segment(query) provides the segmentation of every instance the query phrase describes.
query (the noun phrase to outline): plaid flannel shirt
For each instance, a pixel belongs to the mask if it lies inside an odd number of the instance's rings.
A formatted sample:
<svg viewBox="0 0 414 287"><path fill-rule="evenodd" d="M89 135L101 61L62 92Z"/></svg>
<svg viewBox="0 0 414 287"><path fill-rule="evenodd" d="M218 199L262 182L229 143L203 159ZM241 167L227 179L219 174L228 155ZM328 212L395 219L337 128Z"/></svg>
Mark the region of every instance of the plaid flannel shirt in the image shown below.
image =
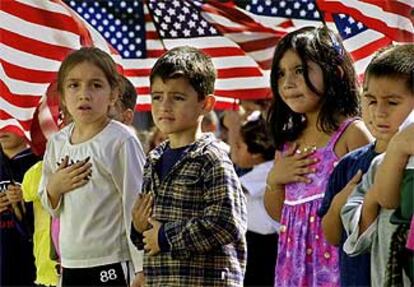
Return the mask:
<svg viewBox="0 0 414 287"><path fill-rule="evenodd" d="M143 193L153 192L154 196L153 217L163 223L163 227L170 249L155 256L144 255L144 269L146 284L152 286L243 286L246 258L246 249L245 234L247 227L246 200L231 161L225 151L219 148L218 143L214 136L210 134L205 134L192 145L187 152L171 169L167 176L161 182L154 167L167 147L166 141L149 154L144 170ZM138 249L143 249L142 236L132 228L132 238Z"/></svg>

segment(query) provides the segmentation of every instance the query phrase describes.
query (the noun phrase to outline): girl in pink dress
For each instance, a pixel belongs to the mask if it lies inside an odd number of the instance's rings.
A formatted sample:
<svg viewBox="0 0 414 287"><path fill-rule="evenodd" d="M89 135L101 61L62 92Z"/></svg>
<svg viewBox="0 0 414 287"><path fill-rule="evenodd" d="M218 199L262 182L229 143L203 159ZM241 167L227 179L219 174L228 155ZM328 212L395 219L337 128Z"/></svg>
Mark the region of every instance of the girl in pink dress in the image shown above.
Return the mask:
<svg viewBox="0 0 414 287"><path fill-rule="evenodd" d="M268 116L268 121L277 149L273 167L267 176L267 187L265 195L265 206L269 214L276 220L280 220L282 226L280 232L275 278L275 286L339 286L338 251L326 241L322 233L321 220L317 215L329 177L337 161L346 153L361 146L368 144L371 138L368 131L362 121L355 119L359 111L357 82L351 59L338 36L325 27L320 28L306 27L287 34L279 43L275 51L271 74L271 82L273 94L273 103Z"/></svg>

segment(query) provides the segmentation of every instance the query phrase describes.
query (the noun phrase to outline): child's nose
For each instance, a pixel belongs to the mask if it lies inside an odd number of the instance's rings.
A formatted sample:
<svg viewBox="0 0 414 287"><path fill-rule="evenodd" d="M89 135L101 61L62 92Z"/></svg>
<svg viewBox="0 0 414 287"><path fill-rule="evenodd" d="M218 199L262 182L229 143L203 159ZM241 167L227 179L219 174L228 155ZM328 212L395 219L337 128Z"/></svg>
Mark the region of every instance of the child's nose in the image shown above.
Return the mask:
<svg viewBox="0 0 414 287"><path fill-rule="evenodd" d="M296 80L294 76L292 74L288 73L285 76L283 84L283 89L288 89L294 87L295 82Z"/></svg>
<svg viewBox="0 0 414 287"><path fill-rule="evenodd" d="M84 100L89 100L91 95L90 94L90 89L86 87L84 87L79 90L79 99Z"/></svg>

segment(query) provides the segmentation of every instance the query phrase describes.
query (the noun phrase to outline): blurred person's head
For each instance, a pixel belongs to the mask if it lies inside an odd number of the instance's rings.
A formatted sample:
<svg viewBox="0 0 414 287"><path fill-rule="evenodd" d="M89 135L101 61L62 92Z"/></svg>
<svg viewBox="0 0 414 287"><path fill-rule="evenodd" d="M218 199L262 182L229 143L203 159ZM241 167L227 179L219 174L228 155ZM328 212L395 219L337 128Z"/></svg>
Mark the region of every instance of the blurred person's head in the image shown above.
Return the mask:
<svg viewBox="0 0 414 287"><path fill-rule="evenodd" d="M261 116L260 118L245 122L240 129L240 136L235 146L236 151L232 152L233 157L232 160L238 166L242 168L250 168L263 162L271 160L274 158L275 148L268 132L265 121Z"/></svg>
<svg viewBox="0 0 414 287"><path fill-rule="evenodd" d="M0 131L0 145L2 149L4 154L9 158L11 158L28 147L28 144L26 138L17 134L17 133L6 131Z"/></svg>
<svg viewBox="0 0 414 287"><path fill-rule="evenodd" d="M137 98L137 93L135 88L131 82L124 76L121 76L121 79L124 85L124 91L118 98L114 105L110 108L109 112L109 116L115 120L119 121L127 125L131 126L133 123Z"/></svg>
<svg viewBox="0 0 414 287"><path fill-rule="evenodd" d="M217 133L219 129L219 120L217 114L212 110L203 117L201 125L201 130L204 132L210 132L216 134L218 134Z"/></svg>

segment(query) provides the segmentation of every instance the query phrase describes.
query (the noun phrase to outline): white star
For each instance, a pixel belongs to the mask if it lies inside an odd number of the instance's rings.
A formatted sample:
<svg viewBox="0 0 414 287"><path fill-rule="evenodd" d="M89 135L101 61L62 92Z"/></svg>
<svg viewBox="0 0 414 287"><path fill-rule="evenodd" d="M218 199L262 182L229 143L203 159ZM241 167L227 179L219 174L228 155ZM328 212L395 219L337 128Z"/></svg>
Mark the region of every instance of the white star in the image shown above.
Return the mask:
<svg viewBox="0 0 414 287"><path fill-rule="evenodd" d="M360 22L358 22L357 25L358 29L363 29L364 27L364 25Z"/></svg>
<svg viewBox="0 0 414 287"><path fill-rule="evenodd" d="M316 18L319 18L320 16L319 12L318 11L314 11L313 15L315 19Z"/></svg>
<svg viewBox="0 0 414 287"><path fill-rule="evenodd" d="M281 1L279 4L280 7L283 8L286 6L286 2L285 1Z"/></svg>
<svg viewBox="0 0 414 287"><path fill-rule="evenodd" d="M200 35L204 35L205 33L204 29L201 27L200 26L197 30L197 31L199 34Z"/></svg>
<svg viewBox="0 0 414 287"><path fill-rule="evenodd" d="M307 6L308 10L313 10L315 7L313 3L309 3Z"/></svg>
<svg viewBox="0 0 414 287"><path fill-rule="evenodd" d="M188 23L188 24L190 28L194 28L196 25L196 23L192 20L191 19Z"/></svg>
<svg viewBox="0 0 414 287"><path fill-rule="evenodd" d="M217 30L213 27L210 27L209 30L211 34L217 34Z"/></svg>
<svg viewBox="0 0 414 287"><path fill-rule="evenodd" d="M173 6L177 7L181 6L180 5L179 1L176 1L176 0L172 2Z"/></svg>
<svg viewBox="0 0 414 287"><path fill-rule="evenodd" d="M203 21L200 21L201 26L205 28L206 26L207 28L207 22L205 20L201 20Z"/></svg>
<svg viewBox="0 0 414 287"><path fill-rule="evenodd" d="M287 14L285 15L289 15L288 16L292 14L292 11L289 7L288 9L286 9L285 13Z"/></svg>
<svg viewBox="0 0 414 287"><path fill-rule="evenodd" d="M272 2L271 0L266 0L265 3L266 6L271 6Z"/></svg>
<svg viewBox="0 0 414 287"><path fill-rule="evenodd" d="M344 30L345 33L349 35L349 34L353 33L352 32L351 28L347 26Z"/></svg>
<svg viewBox="0 0 414 287"><path fill-rule="evenodd" d="M188 7L183 7L182 10L185 14L188 14L190 11Z"/></svg>
<svg viewBox="0 0 414 287"><path fill-rule="evenodd" d="M341 14L343 13L339 14L339 17L342 19L346 17L345 14Z"/></svg>
<svg viewBox="0 0 414 287"><path fill-rule="evenodd" d="M167 13L170 15L175 15L176 14L174 9L170 8L167 10Z"/></svg>
<svg viewBox="0 0 414 287"><path fill-rule="evenodd" d="M159 8L164 9L165 9L165 3L159 2L158 5Z"/></svg>
<svg viewBox="0 0 414 287"><path fill-rule="evenodd" d="M351 16L350 18L349 16L348 21L350 24L354 24L355 22L355 21Z"/></svg>
<svg viewBox="0 0 414 287"><path fill-rule="evenodd" d="M181 22L183 22L185 20L185 16L182 14L181 14L177 16L177 19Z"/></svg>
<svg viewBox="0 0 414 287"><path fill-rule="evenodd" d="M184 30L183 31L184 36L188 37L189 35L190 37L191 32L190 34L190 30L186 29Z"/></svg>
<svg viewBox="0 0 414 287"><path fill-rule="evenodd" d="M264 10L263 6L259 5L257 8L257 12L262 13Z"/></svg>
<svg viewBox="0 0 414 287"><path fill-rule="evenodd" d="M295 2L293 6L294 9L299 9L300 5L300 3L299 2Z"/></svg>
<svg viewBox="0 0 414 287"><path fill-rule="evenodd" d="M271 9L271 13L273 14L277 14L278 9L276 7L272 7Z"/></svg>
<svg viewBox="0 0 414 287"><path fill-rule="evenodd" d="M172 37L177 37L177 31L173 30L172 30L169 32Z"/></svg>
<svg viewBox="0 0 414 287"><path fill-rule="evenodd" d="M299 13L301 17L307 16L306 15L306 11L305 10L301 10Z"/></svg>
<svg viewBox="0 0 414 287"><path fill-rule="evenodd" d="M164 19L166 23L171 23L171 17L169 16L165 16Z"/></svg>
<svg viewBox="0 0 414 287"><path fill-rule="evenodd" d="M198 20L199 18L197 14L192 14L191 16L194 20Z"/></svg>
<svg viewBox="0 0 414 287"><path fill-rule="evenodd" d="M162 16L162 11L158 9L155 9L154 12L154 14L158 16Z"/></svg>
<svg viewBox="0 0 414 287"><path fill-rule="evenodd" d="M176 21L173 25L175 29L180 30L181 28L181 24L177 22Z"/></svg>
<svg viewBox="0 0 414 287"><path fill-rule="evenodd" d="M163 23L160 25L163 30L167 30L168 29L168 25L165 23Z"/></svg>

